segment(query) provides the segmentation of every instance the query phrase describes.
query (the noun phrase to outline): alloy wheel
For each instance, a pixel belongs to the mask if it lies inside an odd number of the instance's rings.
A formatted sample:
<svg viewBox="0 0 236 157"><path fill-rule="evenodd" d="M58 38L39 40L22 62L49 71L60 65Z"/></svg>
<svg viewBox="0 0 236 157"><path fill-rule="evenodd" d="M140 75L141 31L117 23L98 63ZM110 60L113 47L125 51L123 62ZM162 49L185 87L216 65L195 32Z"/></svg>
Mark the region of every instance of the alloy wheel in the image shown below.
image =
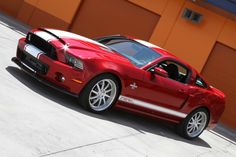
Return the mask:
<svg viewBox="0 0 236 157"><path fill-rule="evenodd" d="M190 119L188 122L187 126L186 130L187 128L187 132L188 136L193 137L195 137L199 135L204 129L207 123L207 116L205 112L196 112Z"/></svg>
<svg viewBox="0 0 236 157"><path fill-rule="evenodd" d="M89 95L89 104L92 109L96 111L102 111L107 109L112 103L116 96L117 90L117 89L116 85L114 81L110 79L103 79L99 81L98 81L92 88Z"/></svg>

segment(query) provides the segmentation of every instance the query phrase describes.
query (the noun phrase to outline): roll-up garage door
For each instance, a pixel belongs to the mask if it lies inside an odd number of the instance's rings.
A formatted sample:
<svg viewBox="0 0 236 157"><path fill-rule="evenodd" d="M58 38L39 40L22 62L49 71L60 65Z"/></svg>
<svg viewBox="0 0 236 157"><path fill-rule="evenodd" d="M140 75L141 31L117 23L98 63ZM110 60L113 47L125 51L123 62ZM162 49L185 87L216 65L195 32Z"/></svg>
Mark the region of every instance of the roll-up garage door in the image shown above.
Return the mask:
<svg viewBox="0 0 236 157"><path fill-rule="evenodd" d="M77 14L71 27L71 31L88 37L96 37L116 34L120 34L127 35L142 39L149 40L150 37L160 17L160 16L154 13L132 3L126 0L83 0L80 8L79 9Z"/></svg>
<svg viewBox="0 0 236 157"><path fill-rule="evenodd" d="M221 122L227 125L232 128L236 129L236 50L224 45L220 43L216 43L214 47L202 72L203 75L210 84L223 91L226 95L226 108L221 119Z"/></svg>

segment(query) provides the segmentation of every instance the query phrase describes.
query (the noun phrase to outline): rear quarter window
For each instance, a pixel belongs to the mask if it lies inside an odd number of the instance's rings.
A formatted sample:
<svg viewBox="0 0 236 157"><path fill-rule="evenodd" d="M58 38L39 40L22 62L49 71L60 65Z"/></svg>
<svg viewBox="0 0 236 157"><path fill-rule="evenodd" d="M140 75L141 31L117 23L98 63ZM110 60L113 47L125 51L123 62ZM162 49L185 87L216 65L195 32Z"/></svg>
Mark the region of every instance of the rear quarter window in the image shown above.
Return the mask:
<svg viewBox="0 0 236 157"><path fill-rule="evenodd" d="M208 85L207 84L201 77L197 76L196 78L195 85L202 88L208 88Z"/></svg>

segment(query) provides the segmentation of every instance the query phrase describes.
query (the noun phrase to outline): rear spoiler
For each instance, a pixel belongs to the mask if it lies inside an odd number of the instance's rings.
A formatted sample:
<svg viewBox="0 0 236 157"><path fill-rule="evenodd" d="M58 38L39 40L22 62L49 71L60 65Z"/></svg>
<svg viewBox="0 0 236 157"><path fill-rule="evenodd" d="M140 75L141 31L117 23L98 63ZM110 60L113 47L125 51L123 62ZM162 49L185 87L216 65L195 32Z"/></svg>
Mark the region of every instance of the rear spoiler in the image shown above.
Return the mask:
<svg viewBox="0 0 236 157"><path fill-rule="evenodd" d="M53 36L59 40L62 44L66 45L67 43L62 39L58 36L54 34L46 29L42 28L38 28L37 30L43 31Z"/></svg>

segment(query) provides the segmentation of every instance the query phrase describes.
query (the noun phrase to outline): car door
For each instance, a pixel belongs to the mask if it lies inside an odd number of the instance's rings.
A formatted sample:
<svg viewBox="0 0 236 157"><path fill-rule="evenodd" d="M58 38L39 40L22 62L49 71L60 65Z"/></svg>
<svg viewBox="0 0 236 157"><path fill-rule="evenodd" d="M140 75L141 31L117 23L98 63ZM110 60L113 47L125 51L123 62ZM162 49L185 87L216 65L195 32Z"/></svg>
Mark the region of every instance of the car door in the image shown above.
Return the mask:
<svg viewBox="0 0 236 157"><path fill-rule="evenodd" d="M188 93L189 87L187 83L190 74L191 74L190 70L181 64L180 64L175 61L167 60L169 61L163 61L151 67L147 70L144 73L144 77L142 82L139 82L135 84L130 84L132 85L130 86L134 85L135 88L132 93L133 94L132 98L133 97L137 98L131 103L138 105L140 107L144 108L146 112L157 113L155 112L174 115L181 117L182 117L186 116L182 114L174 111L179 110L185 103L189 97ZM160 76L161 75L154 74L150 72L152 68L157 67L164 69L162 70L166 70L165 66L163 65L167 66L170 64L174 64L178 67L179 71L178 70L179 76L178 76L175 81L173 78Z"/></svg>
<svg viewBox="0 0 236 157"><path fill-rule="evenodd" d="M168 73L168 77L164 77L157 74L154 74L150 72L151 69L147 70L144 77L144 83L143 87L145 91L145 93L149 93L150 94L146 95L146 99L148 99L158 105L170 108L177 109L181 108L183 104L184 104L188 97L188 95L189 85L187 84L189 76L191 73L189 69L181 63L174 60L165 60L157 64L153 67L152 68L156 67L161 68L167 72Z"/></svg>

